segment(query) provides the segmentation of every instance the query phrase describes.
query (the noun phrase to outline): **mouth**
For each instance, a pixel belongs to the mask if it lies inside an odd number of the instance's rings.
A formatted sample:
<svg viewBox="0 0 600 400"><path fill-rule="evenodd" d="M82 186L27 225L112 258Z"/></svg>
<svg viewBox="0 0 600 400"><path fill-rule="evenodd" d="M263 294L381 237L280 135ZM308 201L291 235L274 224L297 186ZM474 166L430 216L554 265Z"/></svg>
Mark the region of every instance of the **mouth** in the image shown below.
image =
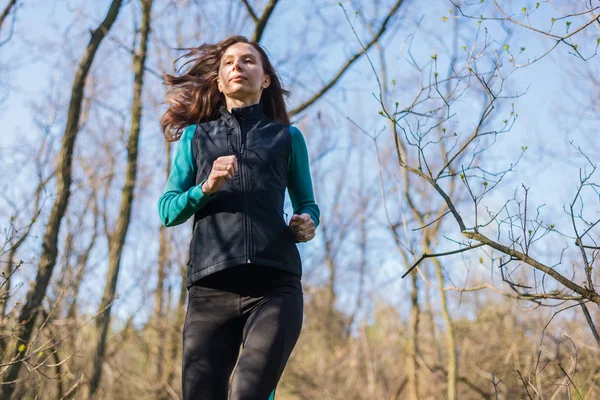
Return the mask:
<svg viewBox="0 0 600 400"><path fill-rule="evenodd" d="M236 76L230 79L230 81L240 81L245 80L247 79L243 76L239 75L240 76Z"/></svg>

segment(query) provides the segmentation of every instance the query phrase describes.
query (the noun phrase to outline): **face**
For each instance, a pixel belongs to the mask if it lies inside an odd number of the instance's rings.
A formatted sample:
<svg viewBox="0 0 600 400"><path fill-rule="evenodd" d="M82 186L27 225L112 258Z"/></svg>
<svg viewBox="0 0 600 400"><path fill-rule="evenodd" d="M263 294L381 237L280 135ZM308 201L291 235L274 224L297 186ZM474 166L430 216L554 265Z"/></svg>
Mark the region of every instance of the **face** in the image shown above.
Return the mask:
<svg viewBox="0 0 600 400"><path fill-rule="evenodd" d="M217 83L219 90L227 97L244 101L254 100L259 101L263 90L269 86L270 82L270 77L264 73L260 55L256 49L251 45L246 43L237 43L227 48L221 59Z"/></svg>

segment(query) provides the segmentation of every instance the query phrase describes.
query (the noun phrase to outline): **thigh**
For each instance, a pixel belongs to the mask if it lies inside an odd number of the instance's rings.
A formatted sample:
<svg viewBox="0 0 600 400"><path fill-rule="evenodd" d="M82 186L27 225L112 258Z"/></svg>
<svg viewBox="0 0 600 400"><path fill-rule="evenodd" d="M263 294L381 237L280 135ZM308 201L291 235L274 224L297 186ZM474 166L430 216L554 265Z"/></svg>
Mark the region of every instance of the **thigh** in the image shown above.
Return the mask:
<svg viewBox="0 0 600 400"><path fill-rule="evenodd" d="M247 307L243 307L242 311L247 310L247 318L244 328L243 347L233 377L231 391L231 400L266 400L271 398L294 346L300 334L303 316L303 297L300 282L296 282L273 290L261 297L248 302Z"/></svg>
<svg viewBox="0 0 600 400"><path fill-rule="evenodd" d="M239 310L239 295L215 289L193 286L190 290L190 294L183 333L183 363L182 376L183 396L184 400L200 399L205 400L226 400L227 396L229 379L238 356L243 332L243 323Z"/></svg>

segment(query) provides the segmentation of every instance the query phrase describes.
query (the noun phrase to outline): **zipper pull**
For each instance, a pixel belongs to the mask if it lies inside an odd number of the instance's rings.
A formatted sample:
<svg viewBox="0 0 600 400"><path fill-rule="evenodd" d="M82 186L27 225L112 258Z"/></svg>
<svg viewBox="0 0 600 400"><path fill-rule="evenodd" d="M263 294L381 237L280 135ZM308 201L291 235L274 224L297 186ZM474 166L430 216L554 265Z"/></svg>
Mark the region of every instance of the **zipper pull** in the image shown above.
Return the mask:
<svg viewBox="0 0 600 400"><path fill-rule="evenodd" d="M241 154L243 154L245 149L245 143L242 143L241 150Z"/></svg>
<svg viewBox="0 0 600 400"><path fill-rule="evenodd" d="M231 154L235 154L235 152L232 144L229 144L230 155Z"/></svg>

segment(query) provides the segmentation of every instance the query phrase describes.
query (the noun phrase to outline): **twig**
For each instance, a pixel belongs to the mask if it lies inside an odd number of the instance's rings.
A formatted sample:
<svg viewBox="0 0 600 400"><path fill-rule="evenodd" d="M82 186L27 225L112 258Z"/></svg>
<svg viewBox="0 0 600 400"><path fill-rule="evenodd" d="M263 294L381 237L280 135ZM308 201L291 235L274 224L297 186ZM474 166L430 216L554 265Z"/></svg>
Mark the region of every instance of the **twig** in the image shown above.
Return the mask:
<svg viewBox="0 0 600 400"><path fill-rule="evenodd" d="M533 399L529 392L527 388L527 385L522 376L521 372L517 369L518 370L514 370L518 373L520 381L521 381L526 392L530 400L534 400Z"/></svg>
<svg viewBox="0 0 600 400"><path fill-rule="evenodd" d="M248 2L247 0L241 0L246 7L251 17L254 20L255 24L258 20L258 17L252 7Z"/></svg>
<svg viewBox="0 0 600 400"><path fill-rule="evenodd" d="M76 394L79 387L83 382L84 378L84 374L82 374L75 384L58 400L67 400L71 398Z"/></svg>
<svg viewBox="0 0 600 400"><path fill-rule="evenodd" d="M582 400L583 398L583 396L578 389L573 381L569 375L564 369L560 363L558 365L561 370L565 375L573 386L573 387L576 391L580 397Z"/></svg>
<svg viewBox="0 0 600 400"><path fill-rule="evenodd" d="M495 375L492 372L492 379L491 379L494 389L495 399L498 400L498 384L502 381L496 381Z"/></svg>
<svg viewBox="0 0 600 400"><path fill-rule="evenodd" d="M470 246L465 248L452 251L448 252L431 254L423 253L421 257L400 277L405 278L411 271L421 263L424 259L434 257L438 257L461 253L470 250L480 247L484 246L483 242L472 246Z"/></svg>
<svg viewBox="0 0 600 400"><path fill-rule="evenodd" d="M579 303L581 307L587 322L590 328L598 346L600 349L600 336L598 333L590 314L584 302L580 300Z"/></svg>

